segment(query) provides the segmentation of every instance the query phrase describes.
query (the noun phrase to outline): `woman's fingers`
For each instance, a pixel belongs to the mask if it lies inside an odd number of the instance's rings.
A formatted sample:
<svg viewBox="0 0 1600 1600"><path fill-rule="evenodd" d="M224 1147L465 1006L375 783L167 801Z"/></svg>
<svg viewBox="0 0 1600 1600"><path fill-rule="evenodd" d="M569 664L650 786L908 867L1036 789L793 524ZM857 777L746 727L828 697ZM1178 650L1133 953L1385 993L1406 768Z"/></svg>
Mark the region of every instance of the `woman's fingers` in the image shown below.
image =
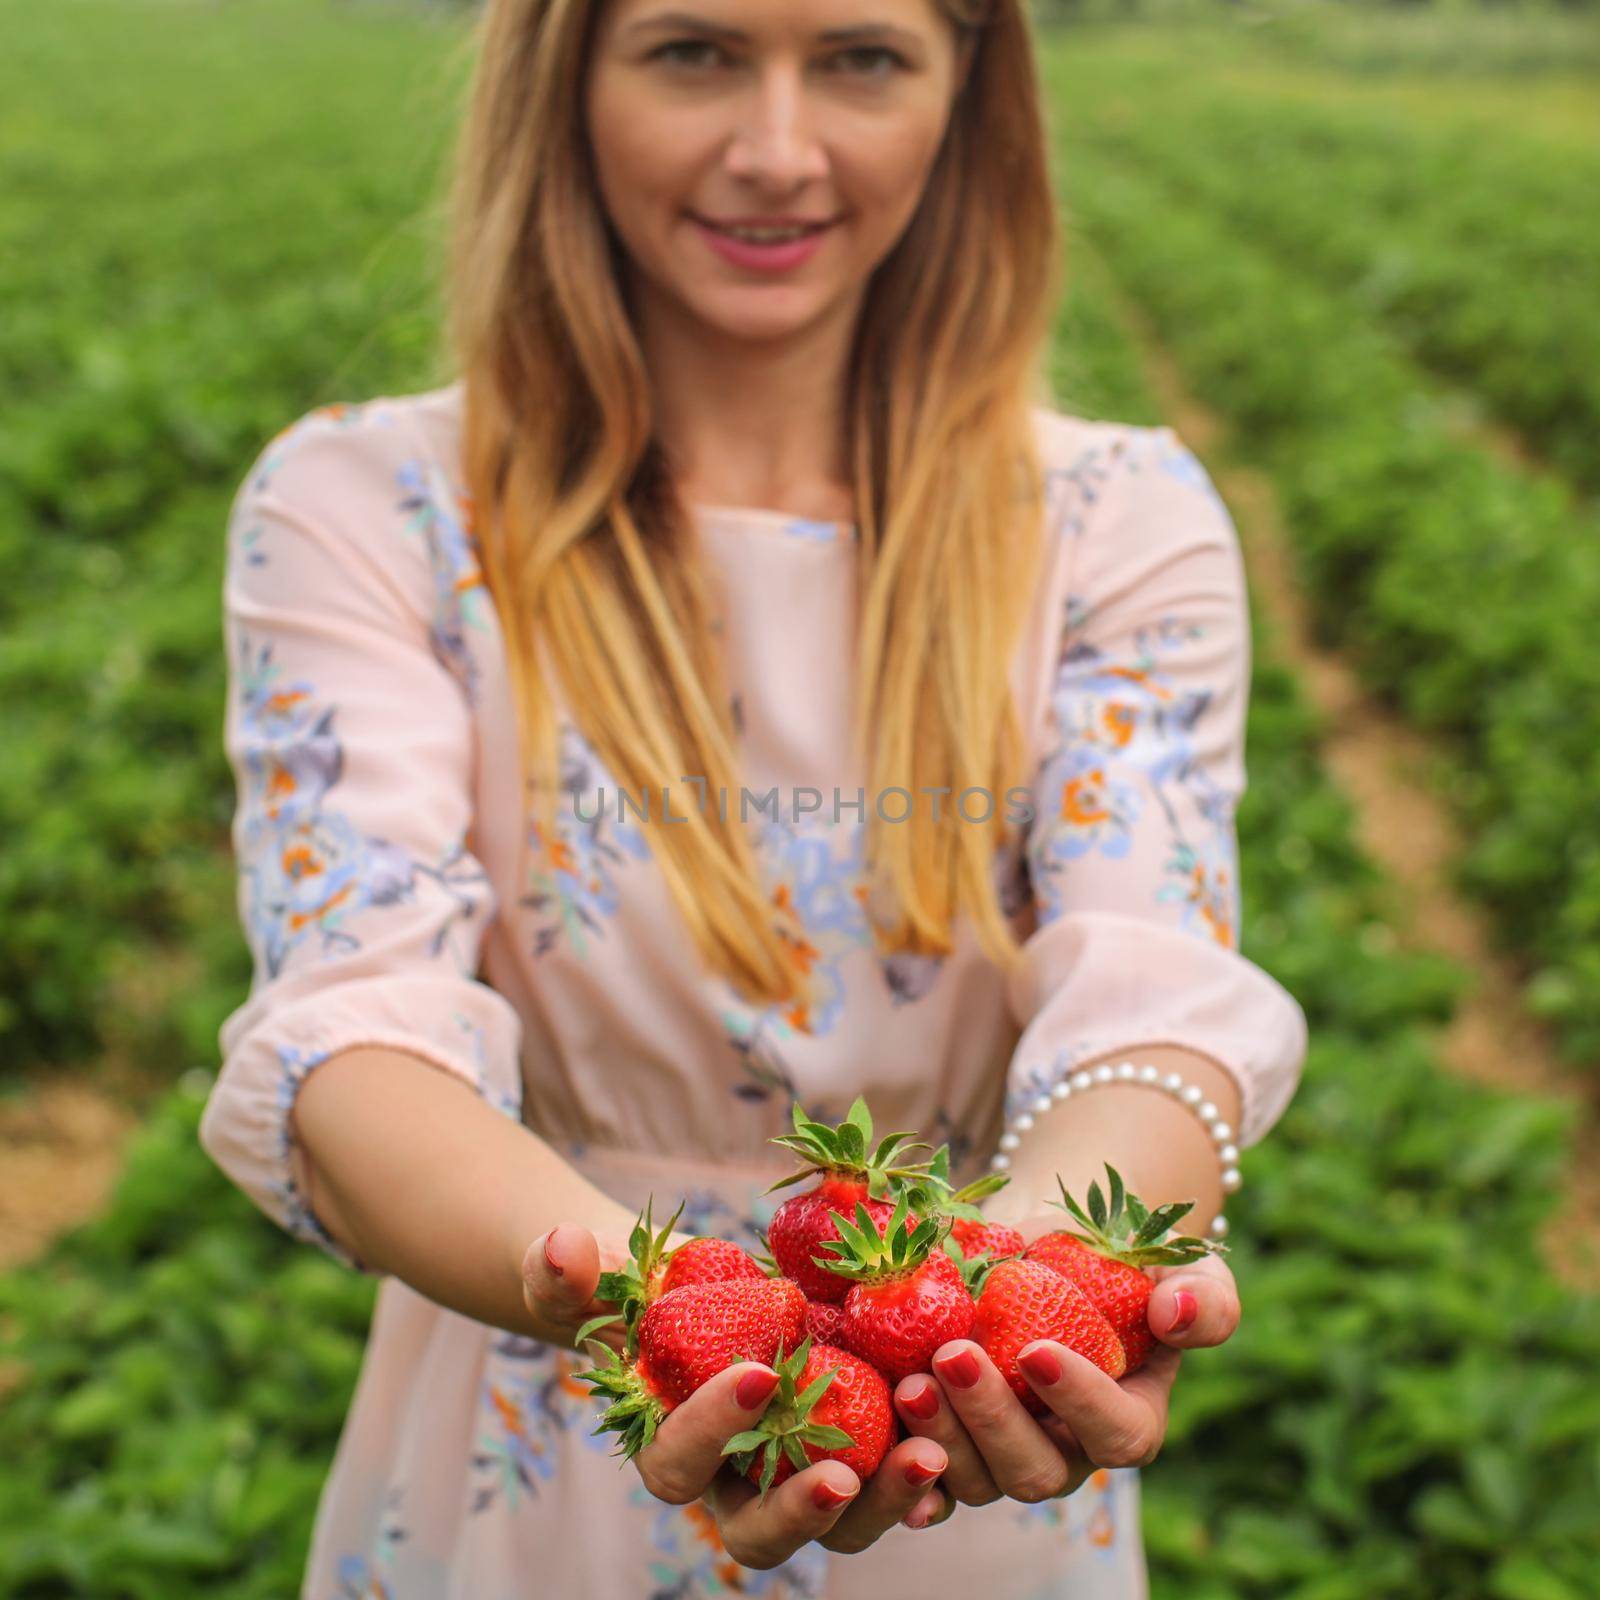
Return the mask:
<svg viewBox="0 0 1600 1600"><path fill-rule="evenodd" d="M1001 1498L1002 1493L982 1455L955 1412L945 1400L940 1382L926 1374L917 1374L902 1380L894 1391L895 1406L909 1434L935 1441L945 1452L948 1462L942 1484L955 1501L972 1505L984 1505Z"/></svg>
<svg viewBox="0 0 1600 1600"><path fill-rule="evenodd" d="M1242 1312L1234 1273L1219 1256L1205 1256L1194 1262L1148 1269L1156 1282L1147 1310L1148 1325L1162 1343L1183 1348L1215 1347L1227 1341L1237 1330ZM1184 1326L1175 1328L1181 1313L1191 1316Z"/></svg>
<svg viewBox="0 0 1600 1600"><path fill-rule="evenodd" d="M890 1528L907 1519L928 1496L930 1487L948 1465L944 1449L928 1440L914 1438L900 1441L885 1457L852 1504L841 1515L821 1542L827 1549L852 1555L868 1548Z"/></svg>
<svg viewBox="0 0 1600 1600"><path fill-rule="evenodd" d="M825 1539L863 1488L859 1477L844 1463L830 1460L812 1465L770 1488L763 1501L753 1483L729 1469L714 1480L707 1493L726 1552L735 1562L760 1571L778 1565L806 1543Z"/></svg>
<svg viewBox="0 0 1600 1600"><path fill-rule="evenodd" d="M1073 1467L1020 1402L982 1348L972 1340L952 1340L936 1350L932 1364L947 1402L967 1431L1003 1495L1029 1504L1068 1492Z"/></svg>
<svg viewBox="0 0 1600 1600"><path fill-rule="evenodd" d="M602 1268L599 1244L591 1230L576 1224L560 1224L529 1244L522 1263L524 1299L529 1309L540 1321L544 1337L571 1345L578 1329L592 1317L609 1309L593 1299ZM622 1338L620 1323L601 1328L592 1336L620 1350Z"/></svg>
<svg viewBox="0 0 1600 1600"><path fill-rule="evenodd" d="M648 1445L633 1459L647 1488L657 1499L683 1505L704 1495L726 1461L722 1446L735 1435L754 1426L778 1382L776 1372L757 1362L741 1362L717 1374L665 1417Z"/></svg>
<svg viewBox="0 0 1600 1600"><path fill-rule="evenodd" d="M1162 1344L1153 1345L1143 1365L1131 1376L1115 1381L1091 1361L1056 1341L1038 1340L1021 1349L1018 1365L1036 1393L1045 1401L1053 1416L1066 1425L1092 1467L1144 1467L1154 1460L1164 1441L1168 1412L1168 1397L1184 1353Z"/></svg>

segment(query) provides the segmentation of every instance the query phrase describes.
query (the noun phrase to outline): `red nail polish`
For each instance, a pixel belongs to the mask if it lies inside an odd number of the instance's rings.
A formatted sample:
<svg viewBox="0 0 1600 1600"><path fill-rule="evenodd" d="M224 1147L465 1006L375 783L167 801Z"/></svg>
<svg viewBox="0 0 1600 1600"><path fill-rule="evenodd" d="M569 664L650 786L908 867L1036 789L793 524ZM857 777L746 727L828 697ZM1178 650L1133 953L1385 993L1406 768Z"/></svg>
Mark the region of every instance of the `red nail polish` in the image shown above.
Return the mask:
<svg viewBox="0 0 1600 1600"><path fill-rule="evenodd" d="M556 1262L551 1253L551 1247L556 1230L552 1228L546 1237L544 1247L545 1258L548 1266L553 1273L558 1276L564 1276L564 1268Z"/></svg>
<svg viewBox="0 0 1600 1600"><path fill-rule="evenodd" d="M817 1509L823 1511L831 1511L853 1499L855 1491L840 1491L831 1484L825 1482L815 1485L812 1494L813 1502Z"/></svg>
<svg viewBox="0 0 1600 1600"><path fill-rule="evenodd" d="M921 1462L912 1462L905 1468L904 1475L907 1482L913 1486L918 1487L927 1485L939 1476L942 1469L929 1466Z"/></svg>
<svg viewBox="0 0 1600 1600"><path fill-rule="evenodd" d="M929 1421L937 1414L939 1407L939 1392L938 1385L930 1381L924 1383L920 1389L905 1394L902 1398L902 1404L907 1411L918 1420Z"/></svg>
<svg viewBox="0 0 1600 1600"><path fill-rule="evenodd" d="M751 1370L742 1375L736 1384L735 1397L739 1406L748 1410L755 1410L762 1406L772 1394L779 1380L775 1372L760 1370Z"/></svg>
<svg viewBox="0 0 1600 1600"><path fill-rule="evenodd" d="M1168 1330L1170 1335L1184 1331L1194 1322L1198 1308L1197 1300L1194 1294L1186 1290L1177 1290L1175 1296L1176 1318Z"/></svg>
<svg viewBox="0 0 1600 1600"><path fill-rule="evenodd" d="M936 1363L940 1377L957 1388L966 1389L976 1384L982 1372L975 1355L970 1350L963 1350L954 1355Z"/></svg>
<svg viewBox="0 0 1600 1600"><path fill-rule="evenodd" d="M1043 1386L1052 1386L1060 1381L1062 1374L1060 1362L1053 1352L1043 1346L1026 1351L1018 1357L1019 1365L1027 1376Z"/></svg>

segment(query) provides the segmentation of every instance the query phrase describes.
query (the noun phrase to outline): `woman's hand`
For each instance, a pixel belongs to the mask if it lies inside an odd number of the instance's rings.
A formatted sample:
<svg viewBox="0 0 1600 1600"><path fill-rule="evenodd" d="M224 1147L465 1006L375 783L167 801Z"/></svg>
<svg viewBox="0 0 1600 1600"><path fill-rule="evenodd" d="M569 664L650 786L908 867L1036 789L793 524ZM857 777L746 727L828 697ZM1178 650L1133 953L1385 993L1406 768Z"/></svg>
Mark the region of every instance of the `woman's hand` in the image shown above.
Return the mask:
<svg viewBox="0 0 1600 1600"><path fill-rule="evenodd" d="M1185 1349L1221 1345L1236 1331L1241 1315L1233 1274L1219 1255L1190 1263L1146 1269L1157 1284L1146 1313L1157 1340L1139 1371L1114 1381L1090 1361L1056 1341L1038 1340L1023 1348L1023 1374L1051 1409L1044 1419L1031 1416L978 1344L970 1340L948 1341L933 1357L936 1378L917 1373L898 1384L894 1400L909 1432L941 1444L950 1461L943 1482L955 1502L982 1505L1004 1496L1028 1503L1072 1494L1100 1467L1146 1467L1156 1458L1166 1435L1169 1394ZM1193 1296L1195 1316L1185 1329L1173 1332L1180 1292Z"/></svg>
<svg viewBox="0 0 1600 1600"><path fill-rule="evenodd" d="M945 1450L934 1440L911 1438L896 1444L866 1484L847 1465L833 1460L814 1464L770 1489L763 1505L756 1486L727 1465L722 1447L759 1417L776 1384L776 1374L759 1363L741 1362L722 1371L669 1413L633 1461L650 1493L669 1504L683 1504L702 1497L713 1515L728 1555L740 1564L760 1571L776 1566L813 1539L842 1554L862 1551L898 1522L921 1527L948 1514L948 1498L932 1484L949 1465ZM528 1247L523 1264L524 1293L531 1313L553 1342L569 1347L581 1323L609 1308L594 1299L600 1272L628 1261L625 1245L603 1245L587 1228L565 1223ZM619 1323L593 1334L621 1351L624 1337Z"/></svg>
<svg viewBox="0 0 1600 1600"><path fill-rule="evenodd" d="M594 1298L601 1272L624 1269L632 1258L627 1244L628 1230L598 1238L589 1228L574 1224L561 1224L535 1239L527 1248L520 1266L524 1300L533 1322L529 1332L533 1338L574 1350L577 1330L588 1320L615 1308ZM590 1336L621 1352L625 1333L620 1322L606 1325ZM676 1234L670 1242L682 1242Z"/></svg>

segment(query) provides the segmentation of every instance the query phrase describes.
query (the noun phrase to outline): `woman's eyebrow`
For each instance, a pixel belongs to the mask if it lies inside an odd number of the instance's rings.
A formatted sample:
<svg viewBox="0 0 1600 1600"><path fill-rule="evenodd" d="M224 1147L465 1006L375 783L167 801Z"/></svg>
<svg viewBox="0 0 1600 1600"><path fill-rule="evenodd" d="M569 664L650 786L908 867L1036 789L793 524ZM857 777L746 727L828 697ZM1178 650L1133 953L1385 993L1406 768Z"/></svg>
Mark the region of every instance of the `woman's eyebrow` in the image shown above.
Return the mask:
<svg viewBox="0 0 1600 1600"><path fill-rule="evenodd" d="M686 12L661 12L634 21L624 32L624 38L655 29L668 29L688 31L743 44L749 42L749 36L738 29ZM914 48L918 42L914 34L885 21L854 24L821 32L818 37L822 43L855 43L869 40L894 39Z"/></svg>

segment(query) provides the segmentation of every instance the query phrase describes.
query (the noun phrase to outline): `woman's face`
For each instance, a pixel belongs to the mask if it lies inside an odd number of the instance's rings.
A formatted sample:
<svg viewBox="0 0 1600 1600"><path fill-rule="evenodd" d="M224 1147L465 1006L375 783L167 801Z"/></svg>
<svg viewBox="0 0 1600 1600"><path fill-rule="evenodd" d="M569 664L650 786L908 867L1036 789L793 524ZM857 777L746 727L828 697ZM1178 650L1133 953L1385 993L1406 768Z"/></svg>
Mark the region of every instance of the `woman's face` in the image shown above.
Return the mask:
<svg viewBox="0 0 1600 1600"><path fill-rule="evenodd" d="M941 143L962 66L953 31L930 0L604 0L587 85L586 116L603 204L631 262L635 289L728 336L775 339L856 304L871 273L898 241L915 210ZM729 224L826 224L793 244L769 245L728 238Z"/></svg>

